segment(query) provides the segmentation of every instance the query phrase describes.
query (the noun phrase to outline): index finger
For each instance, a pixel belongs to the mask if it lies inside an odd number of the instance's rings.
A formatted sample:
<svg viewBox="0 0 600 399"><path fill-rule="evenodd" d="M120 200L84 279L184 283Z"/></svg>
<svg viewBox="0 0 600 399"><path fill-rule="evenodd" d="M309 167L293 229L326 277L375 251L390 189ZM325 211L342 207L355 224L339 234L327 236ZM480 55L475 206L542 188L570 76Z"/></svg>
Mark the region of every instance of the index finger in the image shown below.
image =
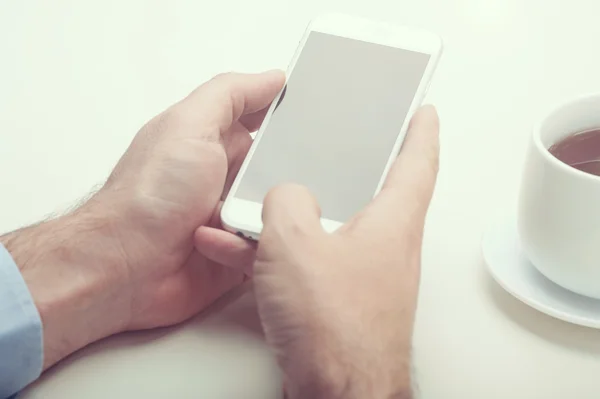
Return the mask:
<svg viewBox="0 0 600 399"><path fill-rule="evenodd" d="M380 192L361 214L357 218L356 223L367 222L372 222L380 228L387 226L395 229L400 225L400 221L408 219L421 221L425 218L434 189L439 165L439 122L436 110L433 106L428 105L419 109L412 118L405 141L399 155L392 165L385 182Z"/></svg>
<svg viewBox="0 0 600 399"><path fill-rule="evenodd" d="M380 195L386 197L392 196L396 197L410 194L429 201L433 193L439 165L439 120L435 106L427 105L420 108L415 114L411 120L405 141L400 153L389 172Z"/></svg>

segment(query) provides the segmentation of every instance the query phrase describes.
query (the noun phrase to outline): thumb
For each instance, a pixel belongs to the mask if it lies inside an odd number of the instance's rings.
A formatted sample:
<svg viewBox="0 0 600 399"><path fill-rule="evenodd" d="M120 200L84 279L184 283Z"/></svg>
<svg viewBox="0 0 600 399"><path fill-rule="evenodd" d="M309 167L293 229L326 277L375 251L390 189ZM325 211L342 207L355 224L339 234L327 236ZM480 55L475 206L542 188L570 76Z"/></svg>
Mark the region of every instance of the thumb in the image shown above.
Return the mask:
<svg viewBox="0 0 600 399"><path fill-rule="evenodd" d="M261 243L266 239L276 238L288 240L306 235L312 235L318 232L323 232L320 221L321 210L316 199L306 187L296 184L285 184L277 187L271 190L264 199L262 216L263 222L263 230L261 234Z"/></svg>

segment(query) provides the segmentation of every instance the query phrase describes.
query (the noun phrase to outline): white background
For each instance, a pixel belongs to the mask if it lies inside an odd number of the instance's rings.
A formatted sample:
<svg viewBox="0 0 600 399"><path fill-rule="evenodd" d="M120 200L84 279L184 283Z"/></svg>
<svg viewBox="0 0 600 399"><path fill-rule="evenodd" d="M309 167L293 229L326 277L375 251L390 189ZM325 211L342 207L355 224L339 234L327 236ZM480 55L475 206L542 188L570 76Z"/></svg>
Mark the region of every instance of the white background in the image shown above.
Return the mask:
<svg viewBox="0 0 600 399"><path fill-rule="evenodd" d="M600 3L592 0L359 0L83 1L0 1L0 230L10 230L69 206L103 181L142 123L216 73L230 70L255 71L286 66L310 17L329 10L434 30L445 39L445 52L427 98L438 107L442 123L442 160L438 187L429 217L424 250L422 287L415 338L416 369L423 399L590 398L600 397L600 332L567 324L537 313L508 296L492 282L483 269L479 246L480 235L490 219L508 213L515 202L521 165L531 126L539 114L558 101L586 92L600 91L600 56L598 50ZM174 329L125 335L96 344L59 365L30 390L24 398L163 398L276 398L281 387L275 365L259 337L250 293L241 293L242 299L224 305L224 309Z"/></svg>

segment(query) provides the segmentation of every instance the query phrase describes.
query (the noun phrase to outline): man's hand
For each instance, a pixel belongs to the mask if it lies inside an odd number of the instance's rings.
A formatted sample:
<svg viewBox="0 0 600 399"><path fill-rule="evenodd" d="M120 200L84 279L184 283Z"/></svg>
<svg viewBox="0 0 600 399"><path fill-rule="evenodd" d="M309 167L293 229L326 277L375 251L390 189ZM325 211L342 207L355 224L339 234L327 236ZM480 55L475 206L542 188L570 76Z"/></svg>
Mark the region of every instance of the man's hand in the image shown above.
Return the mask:
<svg viewBox="0 0 600 399"><path fill-rule="evenodd" d="M390 172L384 187L371 204L334 234L328 234L321 228L319 207L313 196L303 187L292 185L282 186L271 191L264 201L263 214L264 227L257 252L253 278L259 311L268 341L275 350L286 378L286 390L290 398L374 398L407 398L411 396L410 371L411 340L418 292L422 235L425 218L434 187L438 166L438 119L434 108L429 106L420 109L414 117L401 153ZM206 250L211 228L203 227L196 232L196 245L200 251ZM218 254L213 245L212 255Z"/></svg>
<svg viewBox="0 0 600 399"><path fill-rule="evenodd" d="M194 251L193 233L200 225L218 228L207 238L234 255L228 258L230 266L236 266L236 257L252 250L231 235L218 233L220 203L232 182L251 143L250 133L260 125L266 108L284 84L284 73L276 71L257 75L228 74L219 76L200 87L183 100L159 115L142 128L102 189L85 204L71 214L0 237L19 266L41 315L44 329L45 368L88 343L121 331L169 325L190 318L244 279L241 269L226 268Z"/></svg>

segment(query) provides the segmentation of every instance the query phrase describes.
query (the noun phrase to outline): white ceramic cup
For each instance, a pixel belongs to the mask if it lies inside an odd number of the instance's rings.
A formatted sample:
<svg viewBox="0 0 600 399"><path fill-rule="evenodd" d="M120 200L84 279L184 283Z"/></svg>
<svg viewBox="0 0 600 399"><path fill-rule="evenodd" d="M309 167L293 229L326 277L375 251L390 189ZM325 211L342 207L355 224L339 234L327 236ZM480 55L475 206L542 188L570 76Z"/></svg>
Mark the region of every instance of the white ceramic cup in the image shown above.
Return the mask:
<svg viewBox="0 0 600 399"><path fill-rule="evenodd" d="M556 159L548 150L553 144L574 133L600 127L600 93L581 97L567 102L556 108L544 117L534 129L532 142L526 159L519 201L518 218L518 228L522 249L538 270L550 280L571 291L587 296L600 299L600 177L582 172Z"/></svg>

